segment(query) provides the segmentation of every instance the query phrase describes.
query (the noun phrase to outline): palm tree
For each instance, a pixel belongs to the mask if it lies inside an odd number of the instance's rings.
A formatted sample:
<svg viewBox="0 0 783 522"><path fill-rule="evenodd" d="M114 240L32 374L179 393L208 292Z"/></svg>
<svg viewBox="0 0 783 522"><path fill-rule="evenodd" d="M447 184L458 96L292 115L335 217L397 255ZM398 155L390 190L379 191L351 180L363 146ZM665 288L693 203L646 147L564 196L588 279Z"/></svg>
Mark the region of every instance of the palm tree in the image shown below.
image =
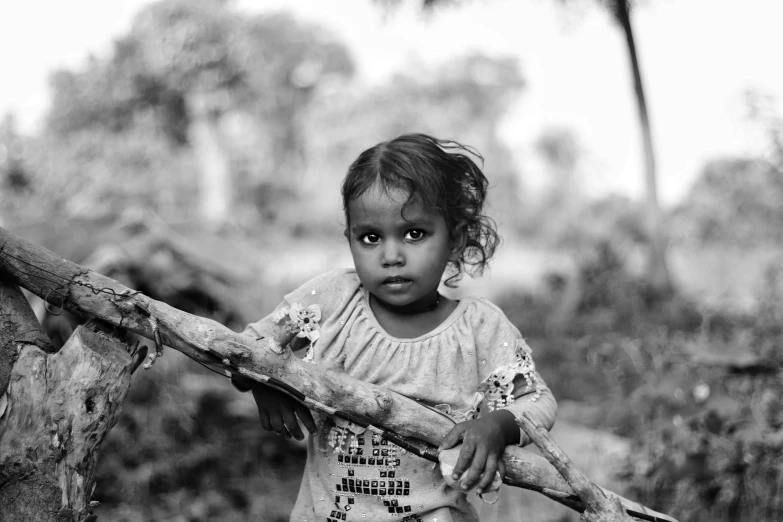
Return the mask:
<svg viewBox="0 0 783 522"><path fill-rule="evenodd" d="M630 16L631 7L628 0L608 0L608 6L611 10L617 22L623 30L630 59L637 103L639 114L645 162L646 210L646 217L649 236L648 275L649 281L656 290L663 293L669 293L672 289L666 257L667 238L663 226L663 218L658 198L657 185L657 175L651 129L640 68Z"/></svg>

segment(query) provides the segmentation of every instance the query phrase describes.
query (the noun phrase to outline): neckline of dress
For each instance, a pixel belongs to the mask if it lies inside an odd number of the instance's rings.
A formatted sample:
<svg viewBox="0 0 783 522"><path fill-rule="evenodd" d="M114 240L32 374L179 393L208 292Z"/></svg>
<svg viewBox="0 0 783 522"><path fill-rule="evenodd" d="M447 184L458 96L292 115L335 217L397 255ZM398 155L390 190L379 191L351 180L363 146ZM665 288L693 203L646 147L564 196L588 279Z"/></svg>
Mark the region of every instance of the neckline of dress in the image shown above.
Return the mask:
<svg viewBox="0 0 783 522"><path fill-rule="evenodd" d="M437 335L449 327L463 314L470 296L465 297L457 301L457 305L447 317L438 325L430 331L419 336L411 338L402 338L396 337L387 332L379 322L371 308L369 300L369 293L364 286L360 286L361 294L360 303L373 327L388 340L400 343L412 343L422 341Z"/></svg>

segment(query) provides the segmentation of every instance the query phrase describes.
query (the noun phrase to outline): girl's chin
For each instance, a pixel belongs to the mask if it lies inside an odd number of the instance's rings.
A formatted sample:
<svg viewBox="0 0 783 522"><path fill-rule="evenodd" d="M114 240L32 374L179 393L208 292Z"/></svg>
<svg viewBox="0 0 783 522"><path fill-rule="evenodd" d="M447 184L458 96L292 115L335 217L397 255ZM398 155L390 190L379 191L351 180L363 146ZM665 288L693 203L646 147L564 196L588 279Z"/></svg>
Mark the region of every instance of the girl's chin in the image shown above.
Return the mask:
<svg viewBox="0 0 783 522"><path fill-rule="evenodd" d="M407 296L403 296L398 294L380 293L375 295L376 299L378 299L390 305L398 307L405 307L416 303L416 299L413 299Z"/></svg>

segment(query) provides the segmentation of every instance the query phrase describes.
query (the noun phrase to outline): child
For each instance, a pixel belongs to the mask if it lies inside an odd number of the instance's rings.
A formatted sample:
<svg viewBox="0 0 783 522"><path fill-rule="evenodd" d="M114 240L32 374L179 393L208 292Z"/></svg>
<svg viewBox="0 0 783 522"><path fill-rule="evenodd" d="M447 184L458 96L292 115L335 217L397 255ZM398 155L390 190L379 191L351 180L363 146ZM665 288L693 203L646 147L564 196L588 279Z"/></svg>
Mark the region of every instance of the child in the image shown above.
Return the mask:
<svg viewBox="0 0 783 522"><path fill-rule="evenodd" d="M482 273L499 241L493 221L482 214L488 181L467 153L478 154L458 143L438 140L422 134L410 134L377 145L363 152L349 169L342 188L347 237L356 269L333 271L315 278L287 296L272 315L248 326L245 332L255 337L273 335L292 306L307 317L313 326L295 345L313 338L306 358L316 363L339 361L350 376L400 393L444 412L458 422L441 443L441 451L463 443L452 479L462 490L446 485L437 467L370 432L357 433L341 421L310 411L292 398L267 386L252 385L263 428L302 440L298 418L309 432L307 465L290 521L473 521L478 519L465 494L472 489L483 493L501 469L504 446L530 442L513 421L524 410L551 428L557 403L537 373L521 335L498 308L483 298L467 297L457 302L437 292L441 282L453 288L465 271Z"/></svg>

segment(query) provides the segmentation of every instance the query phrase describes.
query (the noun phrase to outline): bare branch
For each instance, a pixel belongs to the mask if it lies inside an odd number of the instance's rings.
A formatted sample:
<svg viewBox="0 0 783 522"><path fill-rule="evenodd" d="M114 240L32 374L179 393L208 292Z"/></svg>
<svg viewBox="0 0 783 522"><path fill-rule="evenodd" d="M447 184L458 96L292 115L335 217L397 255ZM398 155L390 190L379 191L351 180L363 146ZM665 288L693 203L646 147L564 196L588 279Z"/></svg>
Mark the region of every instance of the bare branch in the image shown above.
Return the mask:
<svg viewBox="0 0 783 522"><path fill-rule="evenodd" d="M339 368L316 365L300 360L289 349L282 349L296 332L285 330L277 339L256 339L234 332L214 321L185 313L130 289L116 281L61 258L46 249L17 237L0 227L0 268L21 286L42 297L54 306L61 306L77 314L95 317L150 339L158 336L162 343L228 375L238 375L278 387L308 406L382 432L386 438L424 458L437 461L435 449L455 423L450 419L394 392L352 378ZM584 508L571 487L546 460L516 447L508 447L505 453L506 483L536 491L581 512ZM646 510L658 517L647 519L675 522L672 518ZM631 501L621 499L624 505L645 509Z"/></svg>

